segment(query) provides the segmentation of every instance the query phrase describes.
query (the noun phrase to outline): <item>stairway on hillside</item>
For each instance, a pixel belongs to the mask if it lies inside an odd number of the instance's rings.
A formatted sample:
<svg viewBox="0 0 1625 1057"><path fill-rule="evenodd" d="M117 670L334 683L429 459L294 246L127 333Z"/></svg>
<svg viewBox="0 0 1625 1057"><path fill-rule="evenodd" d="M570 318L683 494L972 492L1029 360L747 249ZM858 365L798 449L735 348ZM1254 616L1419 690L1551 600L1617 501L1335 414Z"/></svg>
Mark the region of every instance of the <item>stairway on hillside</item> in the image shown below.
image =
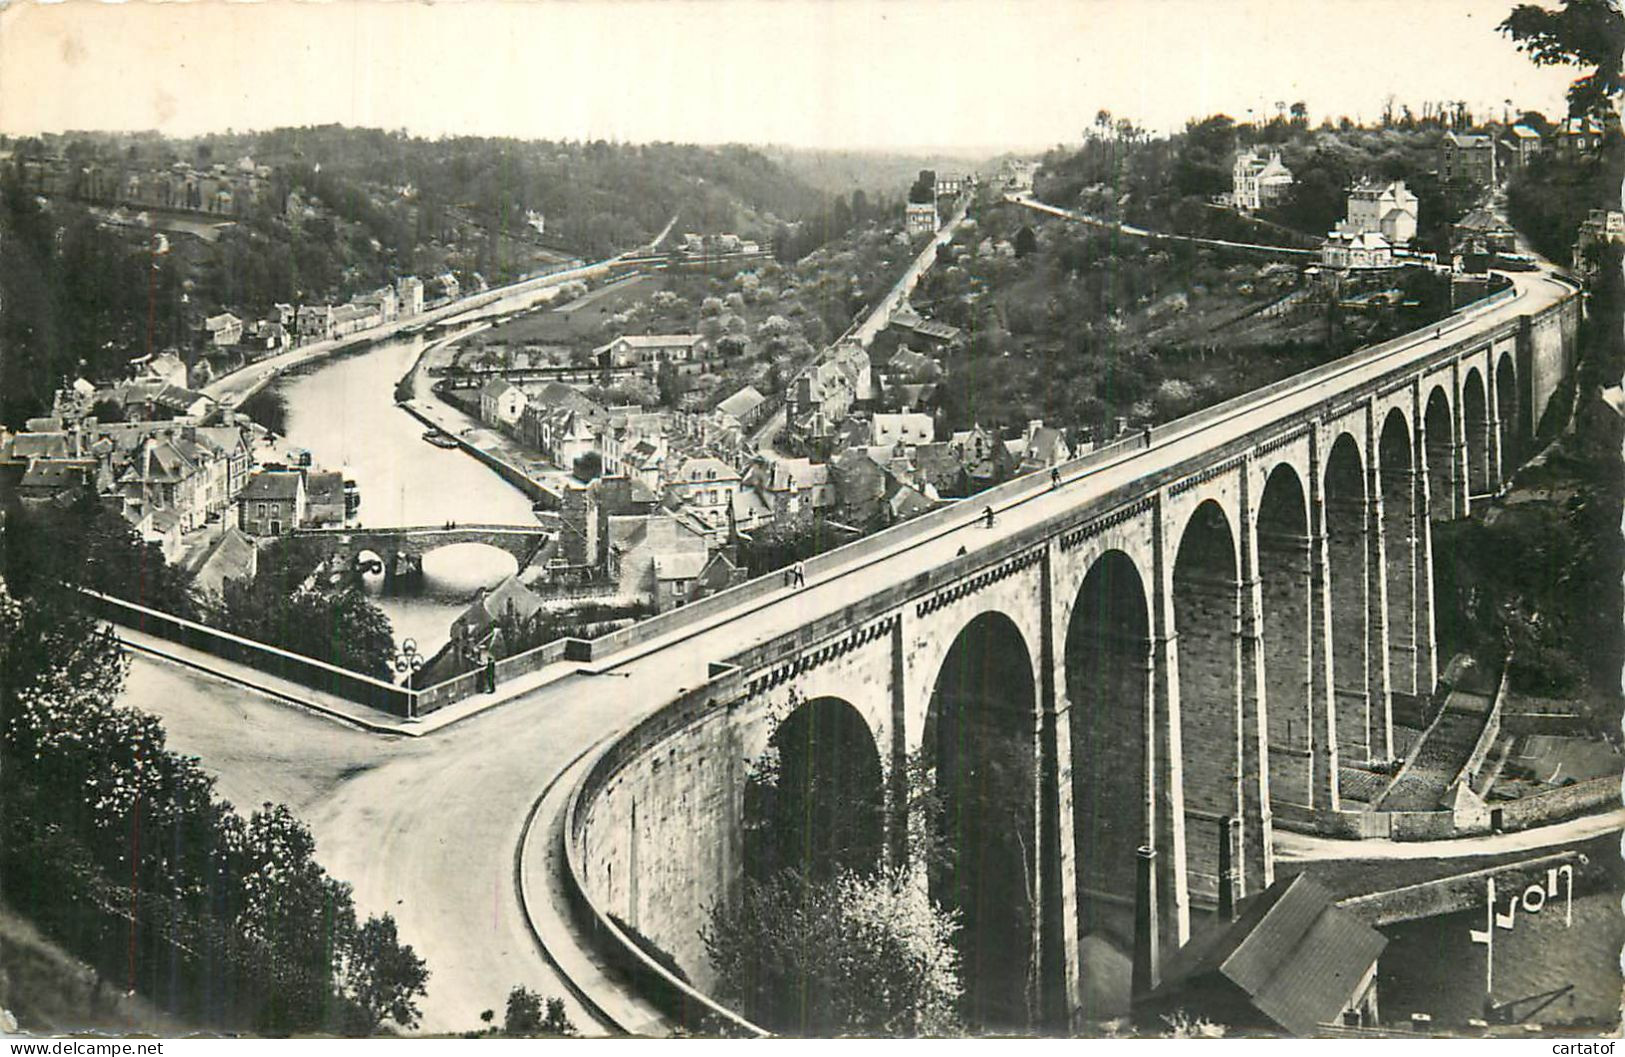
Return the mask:
<svg viewBox="0 0 1625 1057"><path fill-rule="evenodd" d="M1492 701L1485 695L1454 689L1447 699L1444 712L1433 726L1426 730L1410 754L1410 762L1394 779L1375 803L1376 809L1387 811L1428 811L1438 809L1445 793L1471 755L1483 730Z"/></svg>

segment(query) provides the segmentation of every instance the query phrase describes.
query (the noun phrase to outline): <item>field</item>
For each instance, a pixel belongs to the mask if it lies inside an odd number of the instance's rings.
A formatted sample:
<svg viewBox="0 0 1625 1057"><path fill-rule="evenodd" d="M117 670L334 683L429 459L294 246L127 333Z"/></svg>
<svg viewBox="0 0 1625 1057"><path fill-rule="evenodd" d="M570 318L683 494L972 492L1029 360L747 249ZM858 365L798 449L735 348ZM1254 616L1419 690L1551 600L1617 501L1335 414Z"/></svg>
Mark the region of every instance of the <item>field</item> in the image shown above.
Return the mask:
<svg viewBox="0 0 1625 1057"><path fill-rule="evenodd" d="M545 306L536 311L524 314L483 332L476 344L506 343L511 344L576 344L584 342L600 343L611 339L604 331L605 321L651 295L660 285L649 276L639 275L601 287L574 301L558 306Z"/></svg>

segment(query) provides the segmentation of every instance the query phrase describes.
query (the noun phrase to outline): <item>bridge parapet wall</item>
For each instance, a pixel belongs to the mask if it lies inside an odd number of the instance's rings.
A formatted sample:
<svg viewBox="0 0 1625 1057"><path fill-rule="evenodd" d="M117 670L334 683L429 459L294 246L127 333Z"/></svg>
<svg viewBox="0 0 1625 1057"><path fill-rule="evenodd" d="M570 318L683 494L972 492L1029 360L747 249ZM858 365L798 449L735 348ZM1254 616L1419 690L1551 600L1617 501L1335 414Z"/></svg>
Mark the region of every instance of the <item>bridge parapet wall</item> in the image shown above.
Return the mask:
<svg viewBox="0 0 1625 1057"><path fill-rule="evenodd" d="M1519 357L1519 370L1528 380L1531 401L1529 424L1538 431L1551 398L1558 385L1573 367L1575 360L1579 318L1579 299L1571 299L1529 317L1527 332L1527 354Z"/></svg>
<svg viewBox="0 0 1625 1057"><path fill-rule="evenodd" d="M743 808L739 721L733 705L745 689L738 671L720 665L714 677L640 722L601 754L570 798L565 821L566 886L579 919L601 940L599 950L637 982L640 990L678 1022L698 1029L709 1017L750 1036L767 1033L703 993L713 984L698 931L711 904L729 897L739 875L741 850L739 820ZM672 958L688 981L657 962L629 932L634 932Z"/></svg>
<svg viewBox="0 0 1625 1057"><path fill-rule="evenodd" d="M507 551L524 564L549 536L543 528L513 525L469 525L453 528L431 527L409 527L394 529L308 528L294 530L292 538L318 542L329 555L344 552L352 555L371 550L383 557L399 552L420 558L426 553L441 547L467 543L477 543Z"/></svg>

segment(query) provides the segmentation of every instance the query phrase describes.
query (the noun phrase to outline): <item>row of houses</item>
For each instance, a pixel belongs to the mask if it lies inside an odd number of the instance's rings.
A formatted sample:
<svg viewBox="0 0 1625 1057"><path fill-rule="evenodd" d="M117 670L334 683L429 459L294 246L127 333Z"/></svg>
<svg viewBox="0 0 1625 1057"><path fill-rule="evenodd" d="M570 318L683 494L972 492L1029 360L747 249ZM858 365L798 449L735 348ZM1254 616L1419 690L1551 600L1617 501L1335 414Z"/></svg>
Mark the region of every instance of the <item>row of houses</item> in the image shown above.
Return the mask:
<svg viewBox="0 0 1625 1057"><path fill-rule="evenodd" d="M1554 126L1546 136L1524 123L1506 127L1491 125L1478 132L1448 131L1442 135L1438 148L1438 173L1443 182L1491 187L1499 185L1542 153L1551 152L1566 160L1593 154L1601 149L1611 124L1591 117L1571 117Z"/></svg>
<svg viewBox="0 0 1625 1057"><path fill-rule="evenodd" d="M30 421L21 433L0 435L0 494L10 494L26 504L68 502L88 491L116 510L148 541L159 544L171 561L179 555L183 536L228 513L248 483L252 472L257 428L245 420L228 425L207 426L179 420L99 423L93 417L72 423L55 416Z"/></svg>
<svg viewBox="0 0 1625 1057"><path fill-rule="evenodd" d="M140 166L110 161L75 161L63 156L23 157L16 163L23 189L34 193L176 210L189 210L229 216L238 215L269 192L272 170L244 155L234 163L215 163L201 167L180 160L164 167Z"/></svg>
<svg viewBox="0 0 1625 1057"><path fill-rule="evenodd" d="M206 349L219 350L235 349L251 361L285 350L297 342L317 341L346 336L358 331L422 313L424 306L424 282L415 276L404 276L393 283L353 297L348 303L339 305L292 305L281 302L274 306L272 314L264 319L247 322L228 310L203 319L200 329L200 342ZM450 288L456 289L456 278L450 276ZM440 284L446 287L445 276Z"/></svg>
<svg viewBox="0 0 1625 1057"><path fill-rule="evenodd" d="M702 235L698 233L684 233L677 248L681 254L691 257L726 255L757 255L763 252L759 241L747 239L733 233Z"/></svg>

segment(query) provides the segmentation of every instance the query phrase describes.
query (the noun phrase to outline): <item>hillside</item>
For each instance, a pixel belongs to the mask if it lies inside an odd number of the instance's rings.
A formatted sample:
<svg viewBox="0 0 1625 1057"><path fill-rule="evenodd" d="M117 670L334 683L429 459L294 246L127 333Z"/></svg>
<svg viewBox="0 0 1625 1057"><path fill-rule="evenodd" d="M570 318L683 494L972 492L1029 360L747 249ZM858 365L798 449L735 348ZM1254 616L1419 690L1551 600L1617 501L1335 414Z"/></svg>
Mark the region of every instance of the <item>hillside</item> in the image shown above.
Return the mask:
<svg viewBox="0 0 1625 1057"><path fill-rule="evenodd" d="M1446 126L1439 119L1401 121L1373 128L1342 124L1275 121L1263 126L1240 124L1223 114L1189 122L1183 132L1162 139L1102 131L1075 148L1046 154L1036 190L1042 200L1123 219L1157 229L1221 237L1247 237L1292 244L1297 236L1318 239L1344 215L1346 189L1359 179L1403 180L1419 200L1418 246L1425 250L1447 250L1449 226L1476 203L1476 191L1444 184L1436 176L1437 146ZM1231 167L1236 151L1252 147L1262 152L1278 151L1295 178L1283 201L1251 221L1209 206L1211 199L1232 189ZM1529 113L1527 121L1544 126L1545 118Z"/></svg>
<svg viewBox="0 0 1625 1057"><path fill-rule="evenodd" d="M1296 265L1180 244L1164 247L1055 219L1006 203L984 203L918 288L912 301L923 314L965 330L970 340L945 358L946 375L937 392L939 428L998 427L1019 429L1032 419L1109 434L1121 418L1134 428L1164 422L1433 321L1449 311L1449 284L1415 268L1397 280L1329 287L1304 275ZM897 339L887 334L871 352L877 363L889 356Z"/></svg>
<svg viewBox="0 0 1625 1057"><path fill-rule="evenodd" d="M794 233L798 257L851 227L851 210L752 148L545 142L474 138L427 140L393 132L325 126L175 140L148 134L78 134L0 142L0 230L14 267L0 277L0 295L8 309L0 331L8 351L0 382L6 423L44 412L63 376L117 377L132 357L166 348L193 349L204 317L228 310L246 320L262 319L278 304L338 302L406 275L455 275L465 289L529 274L572 257L593 259L647 242L676 214L682 231L733 232L767 243Z"/></svg>
<svg viewBox="0 0 1625 1057"><path fill-rule="evenodd" d="M901 199L922 169L930 169L941 173L988 172L993 168L992 160L977 155L911 152L907 153L801 148L774 145L762 148L762 152L784 170L803 182L829 194L848 194L861 190L872 200L879 196Z"/></svg>

